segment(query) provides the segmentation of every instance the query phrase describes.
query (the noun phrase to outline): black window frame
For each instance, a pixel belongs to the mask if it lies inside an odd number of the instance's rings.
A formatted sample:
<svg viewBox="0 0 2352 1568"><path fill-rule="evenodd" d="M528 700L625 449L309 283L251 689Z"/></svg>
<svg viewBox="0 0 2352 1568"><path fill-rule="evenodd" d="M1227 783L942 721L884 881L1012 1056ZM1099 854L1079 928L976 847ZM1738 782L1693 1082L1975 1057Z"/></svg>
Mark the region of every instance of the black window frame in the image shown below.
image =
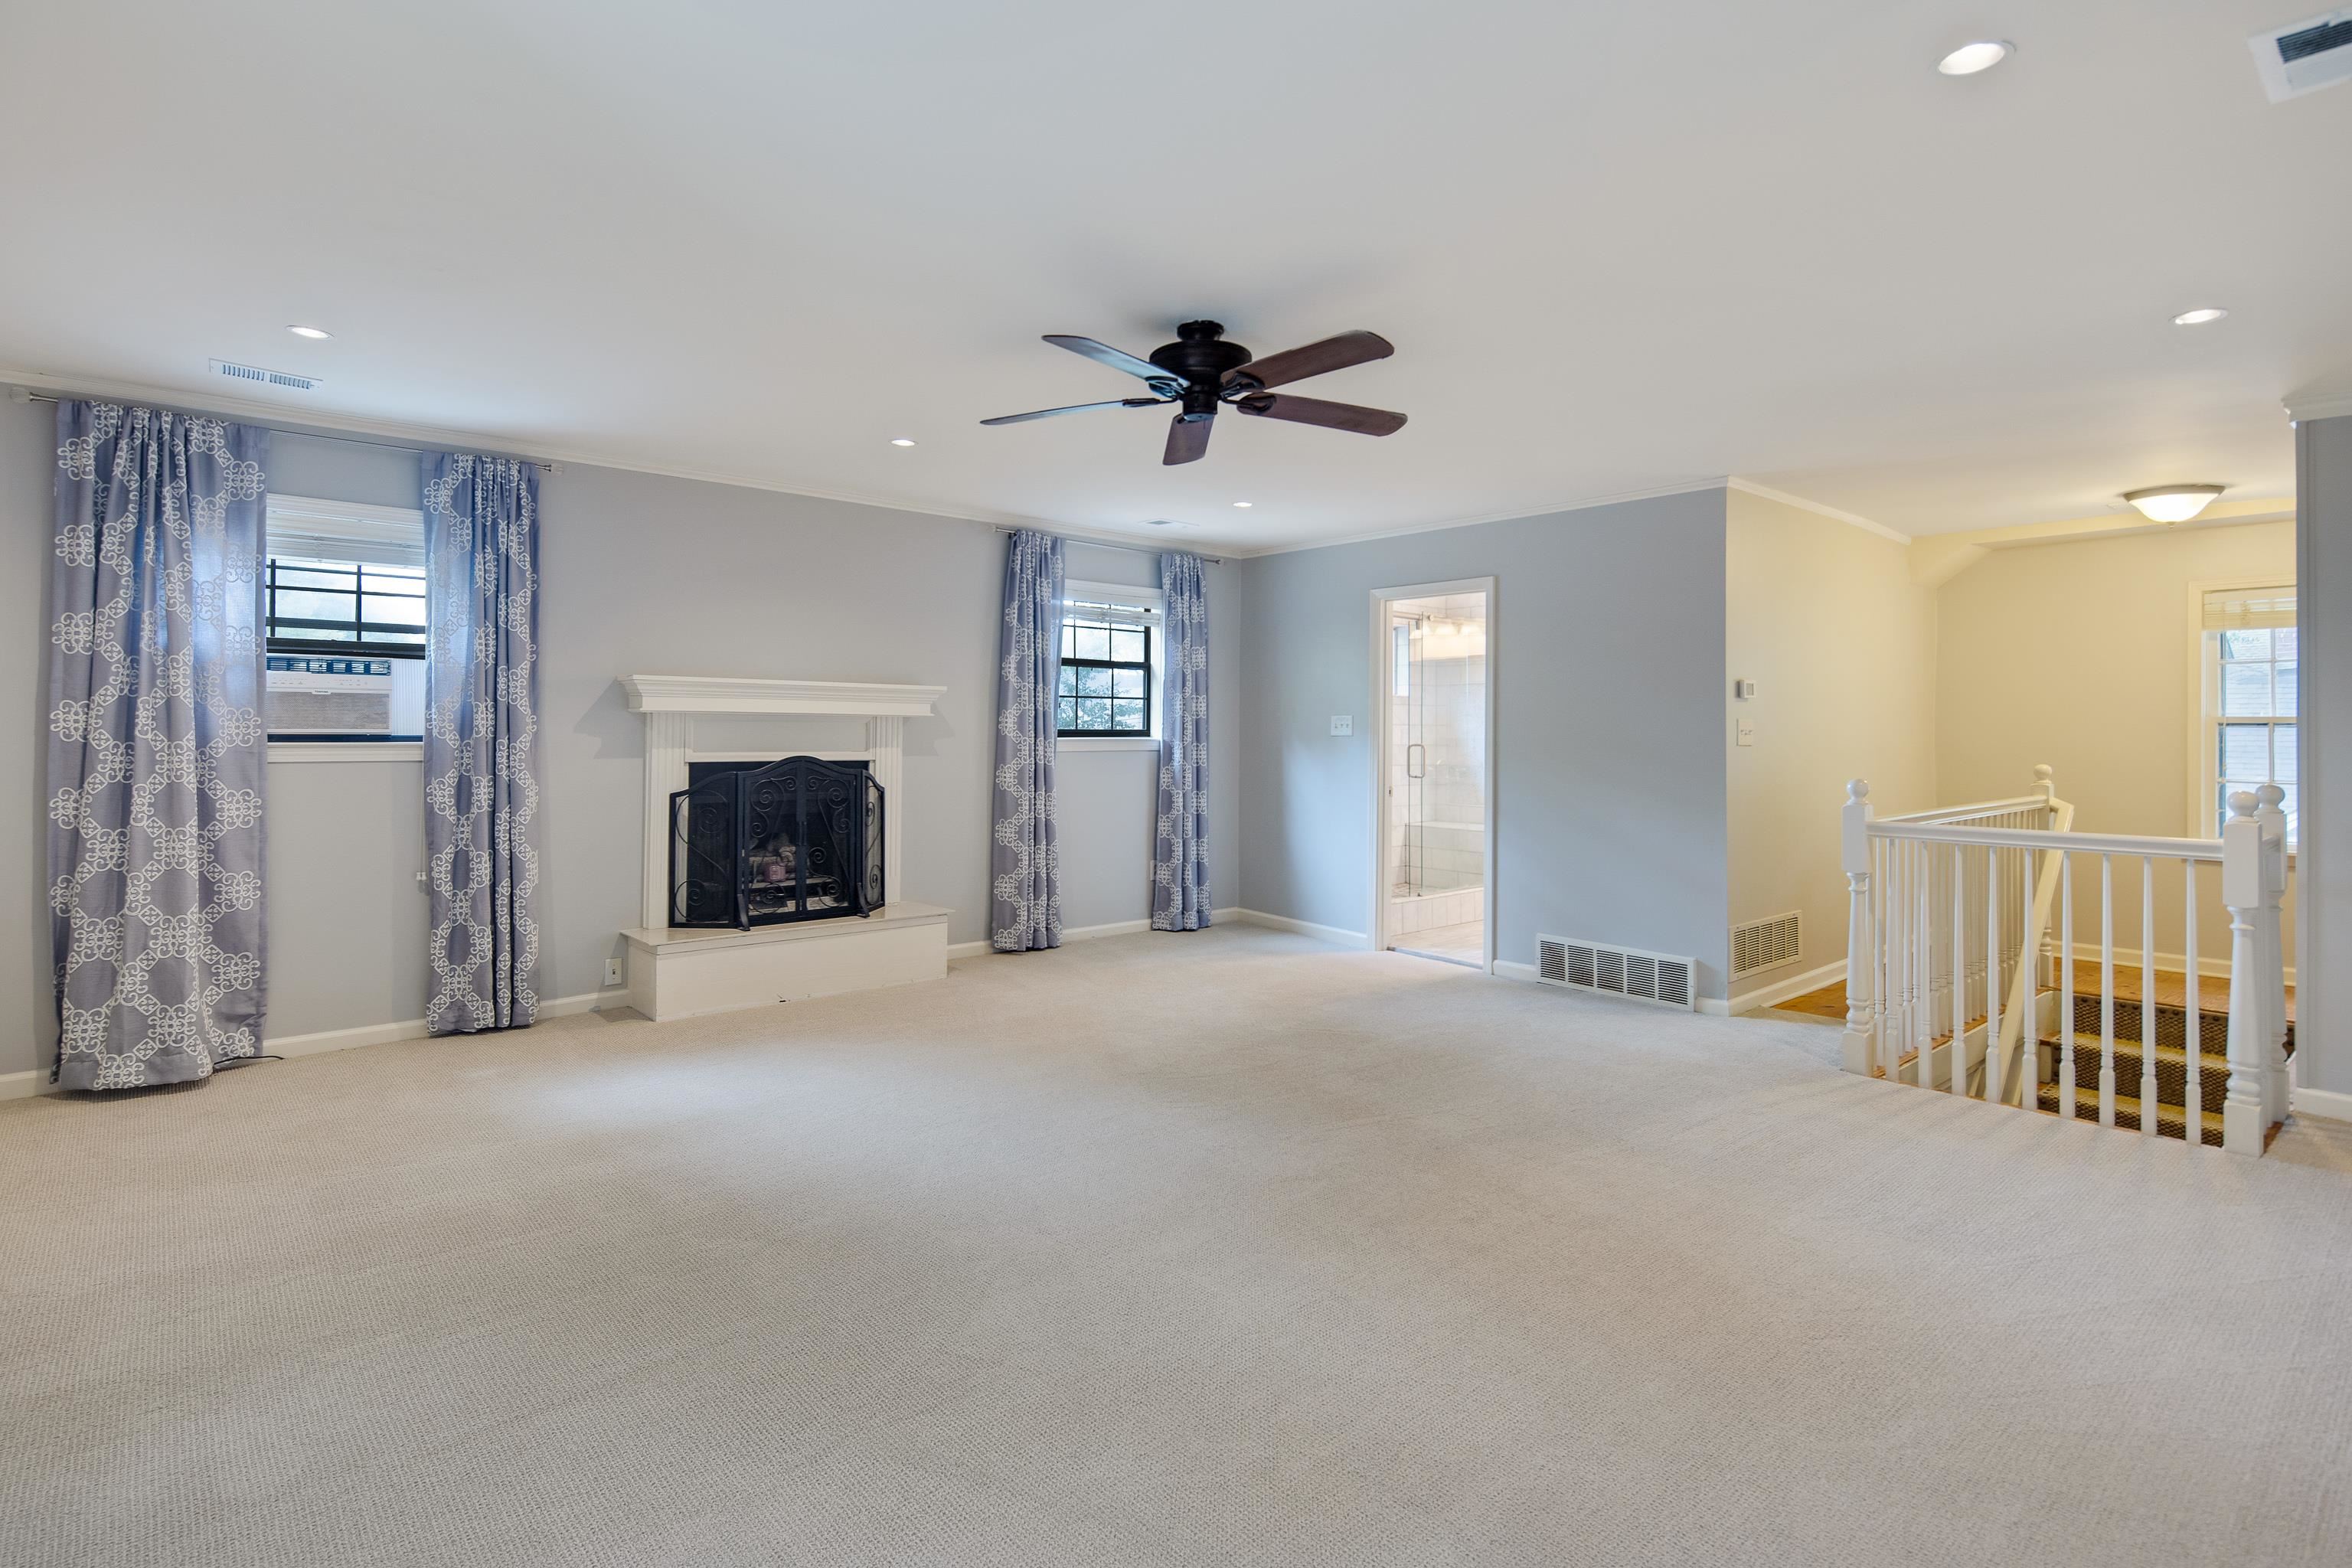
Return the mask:
<svg viewBox="0 0 2352 1568"><path fill-rule="evenodd" d="M417 594L383 594L366 587L369 568L384 569L385 563L269 554L265 559L265 641L267 652L313 657L357 657L423 659L428 655L429 620L422 624L369 622L361 618L369 597L412 598L429 605L429 589L424 578L416 579ZM348 623L310 617L280 617L277 613L278 576L281 563L289 571L317 573L347 569L352 574L352 617ZM347 627L354 634L349 638L303 637L299 631ZM287 591L341 595L346 590L289 583ZM418 637L415 642L373 640L370 632ZM281 626L297 628L295 635L279 635Z"/></svg>
<svg viewBox="0 0 2352 1568"><path fill-rule="evenodd" d="M1142 727L1139 729L1062 728L1059 723L1059 702L1064 700L1079 700L1076 692L1055 691L1057 739L1154 740L1153 624L1148 619L1065 613L1064 637L1069 642L1076 626L1102 626L1113 630L1139 630L1144 638L1141 659L1083 658L1065 654L1059 660L1061 668L1074 670L1090 668L1139 671L1141 679ZM1135 700L1115 696L1100 700L1113 702Z"/></svg>

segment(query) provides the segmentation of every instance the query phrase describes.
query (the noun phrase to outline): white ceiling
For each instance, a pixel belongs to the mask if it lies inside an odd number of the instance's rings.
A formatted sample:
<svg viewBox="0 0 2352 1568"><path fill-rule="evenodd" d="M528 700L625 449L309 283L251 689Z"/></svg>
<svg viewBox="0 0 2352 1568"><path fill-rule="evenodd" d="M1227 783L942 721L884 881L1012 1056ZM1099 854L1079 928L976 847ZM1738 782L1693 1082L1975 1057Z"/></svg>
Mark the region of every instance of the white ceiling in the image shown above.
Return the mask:
<svg viewBox="0 0 2352 1568"><path fill-rule="evenodd" d="M1738 474L1916 534L2097 513L2122 489L2168 480L2220 480L2243 495L2292 493L2285 394L2352 383L2352 87L2270 105L2243 40L2320 0L1726 0L1405 4L1392 0L818 4L542 0L215 0L205 6L2 0L0 369L200 393L212 355L324 374L322 394L278 395L289 412L460 430L513 448L1105 532L1177 518L1203 543L1265 547L1544 509ZM1388 335L1397 356L1292 389L1403 410L1412 423L1387 440L1226 416L1203 463L1161 468L1162 412L1121 410L988 430L982 416L1136 393L1138 384L1036 340L1080 332L1142 353L1201 314L1262 353L1359 326ZM1932 63L1957 41L2011 37L2018 56L1982 78L1942 79ZM2171 314L2210 301L2233 312L2216 327L2174 329ZM296 321L331 327L331 343L289 337Z"/></svg>

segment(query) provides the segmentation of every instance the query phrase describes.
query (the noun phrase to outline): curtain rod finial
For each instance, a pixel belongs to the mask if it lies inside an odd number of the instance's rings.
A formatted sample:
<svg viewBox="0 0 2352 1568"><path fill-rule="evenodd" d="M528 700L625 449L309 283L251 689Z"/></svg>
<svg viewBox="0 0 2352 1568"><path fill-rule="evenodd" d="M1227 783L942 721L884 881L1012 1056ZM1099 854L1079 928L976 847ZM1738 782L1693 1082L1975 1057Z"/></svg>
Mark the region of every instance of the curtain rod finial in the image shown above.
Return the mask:
<svg viewBox="0 0 2352 1568"><path fill-rule="evenodd" d="M18 385L12 385L7 388L8 401L13 404L23 405L29 404L32 400L32 395L27 388Z"/></svg>

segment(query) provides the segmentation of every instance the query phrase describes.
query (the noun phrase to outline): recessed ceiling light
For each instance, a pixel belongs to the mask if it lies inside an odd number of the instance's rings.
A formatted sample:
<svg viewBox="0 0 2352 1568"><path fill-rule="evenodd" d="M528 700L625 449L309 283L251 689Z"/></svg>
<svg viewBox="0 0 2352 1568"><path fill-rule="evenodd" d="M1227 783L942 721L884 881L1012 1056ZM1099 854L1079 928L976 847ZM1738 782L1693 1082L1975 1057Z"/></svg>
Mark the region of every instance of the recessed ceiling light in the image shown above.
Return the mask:
<svg viewBox="0 0 2352 1568"><path fill-rule="evenodd" d="M890 444L895 447L910 447L917 444L913 439L904 437L891 438Z"/></svg>
<svg viewBox="0 0 2352 1568"><path fill-rule="evenodd" d="M2210 307L2200 307L2185 311L2172 318L2173 324L2179 326L2195 326L2218 321L2227 316L2229 312L2226 309Z"/></svg>
<svg viewBox="0 0 2352 1568"><path fill-rule="evenodd" d="M1979 73L2000 64L2014 51L2014 46L2005 41L1994 40L1980 40L1968 43L1951 51L1938 62L1937 68L1940 73L1949 76L1965 76Z"/></svg>
<svg viewBox="0 0 2352 1568"><path fill-rule="evenodd" d="M298 336L313 340L326 340L333 335L325 330L314 326L299 324L290 324L287 330Z"/></svg>
<svg viewBox="0 0 2352 1568"><path fill-rule="evenodd" d="M2147 488L2126 493L2121 498L2151 521L2165 524L2176 524L2194 519L2224 491L2225 487L2212 484L2186 484Z"/></svg>
<svg viewBox="0 0 2352 1568"><path fill-rule="evenodd" d="M1235 508L1249 509L1255 504L1248 500L1237 500L1233 503Z"/></svg>

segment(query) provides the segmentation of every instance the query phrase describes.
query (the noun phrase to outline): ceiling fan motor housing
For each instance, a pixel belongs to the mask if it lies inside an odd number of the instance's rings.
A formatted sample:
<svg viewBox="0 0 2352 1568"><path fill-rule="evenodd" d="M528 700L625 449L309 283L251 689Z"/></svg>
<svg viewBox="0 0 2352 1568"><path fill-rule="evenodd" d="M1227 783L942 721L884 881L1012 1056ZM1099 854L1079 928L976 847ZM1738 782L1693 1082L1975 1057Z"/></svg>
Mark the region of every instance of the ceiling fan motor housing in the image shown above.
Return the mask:
<svg viewBox="0 0 2352 1568"><path fill-rule="evenodd" d="M1184 323L1178 328L1179 341L1158 348L1148 356L1151 363L1183 377L1190 390L1206 390L1213 403L1226 374L1250 362L1254 356L1244 346L1223 340L1223 325L1212 321L1197 321Z"/></svg>

